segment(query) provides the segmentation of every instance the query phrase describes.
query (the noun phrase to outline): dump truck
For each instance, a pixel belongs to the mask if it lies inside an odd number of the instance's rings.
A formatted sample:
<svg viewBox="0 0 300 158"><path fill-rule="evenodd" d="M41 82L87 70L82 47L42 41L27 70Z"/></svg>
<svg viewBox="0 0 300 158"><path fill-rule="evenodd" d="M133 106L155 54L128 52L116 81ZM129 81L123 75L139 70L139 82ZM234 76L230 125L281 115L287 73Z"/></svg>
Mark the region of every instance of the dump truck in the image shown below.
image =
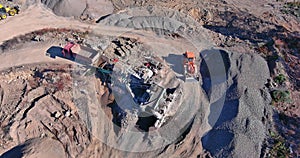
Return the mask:
<svg viewBox="0 0 300 158"><path fill-rule="evenodd" d="M63 57L70 59L76 62L84 65L88 65L92 67L96 68L97 71L105 75L109 75L113 72L112 71L113 68L108 67L104 68L104 66L110 65L108 64L103 64L103 66L101 66L97 65L98 62L100 58L100 54L95 50L91 48L80 45L73 42L70 42L66 44L61 53L62 53Z"/></svg>
<svg viewBox="0 0 300 158"><path fill-rule="evenodd" d="M188 82L192 82L199 81L199 76L196 63L196 57L194 53L193 52L189 52L187 51L183 54L184 56L184 73L185 81Z"/></svg>
<svg viewBox="0 0 300 158"><path fill-rule="evenodd" d="M103 74L111 74L112 72L114 62L115 63L119 61L116 59L112 60L113 64L108 63L107 61L103 61L103 56L100 57L100 54L95 50L91 48L77 44L73 42L68 42L63 48L61 47L53 46L48 49L45 54L45 55L50 57L53 58L59 57L74 61L75 62L83 65L88 66ZM99 64L102 60L102 62L99 66Z"/></svg>
<svg viewBox="0 0 300 158"><path fill-rule="evenodd" d="M100 55L97 51L91 48L80 45L73 42L70 42L65 45L66 46L62 49L62 53L63 57L68 58L72 60L74 60L79 63L87 65L94 66L94 65L97 61L99 59Z"/></svg>

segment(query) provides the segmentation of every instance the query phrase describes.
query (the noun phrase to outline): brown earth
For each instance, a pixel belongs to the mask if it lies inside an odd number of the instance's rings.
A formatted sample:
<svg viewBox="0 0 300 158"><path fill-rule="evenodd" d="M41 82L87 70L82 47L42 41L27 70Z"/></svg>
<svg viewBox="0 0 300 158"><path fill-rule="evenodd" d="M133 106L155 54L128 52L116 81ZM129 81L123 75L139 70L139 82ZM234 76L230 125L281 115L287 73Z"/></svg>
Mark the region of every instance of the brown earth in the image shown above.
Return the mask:
<svg viewBox="0 0 300 158"><path fill-rule="evenodd" d="M135 153L117 150L103 143L91 134L81 118L77 108L74 104L72 87L74 83L71 76L74 66L72 62L58 58L52 59L44 55L47 49L53 45L59 45L63 40L55 39L49 42L46 38L46 42L30 43L5 51L1 54L0 65L1 72L0 79L0 128L0 152L1 156L8 157L22 156L37 157L45 156L54 157L139 157L143 156L152 157L204 157L209 154L202 147L201 136L198 132L204 117L197 115L182 139L162 149L143 153ZM275 115L268 120L273 122L273 129L281 135L293 150L291 157L297 157L300 153L299 141L300 103L299 83L300 79L299 72L299 37L299 17L289 14L285 14L280 11L284 4L279 1L264 0L259 2L230 0L220 1L182 1L178 0L170 1L147 1L111 0L115 12L121 12L128 6L140 6L155 5L174 9L190 15L201 25L208 30L209 35L218 46L230 51L248 54L259 54L267 59L272 78L281 73L287 77L286 85L278 88L288 89L291 93L291 103L274 103ZM96 24L91 24L55 15L43 6L35 5L29 7L20 14L14 17L10 17L5 21L0 21L1 30L0 35L0 43L4 43L16 37L46 28L60 28L77 29L82 32L93 30L98 34L114 36L125 31L116 27L97 27ZM97 86L97 91L101 106L110 120L116 115L110 106L114 99L109 90L99 79L92 78ZM154 39L163 44L156 47L163 49L165 44L176 45L178 54L185 49L188 44L181 44L185 40L177 39L171 41L155 37ZM137 37L144 42L150 41L147 37L152 37L151 32L142 36L134 35L127 35ZM94 18L101 15L95 13ZM271 142L268 147L272 148ZM11 155L17 153L22 155ZM166 51L160 54L165 55Z"/></svg>

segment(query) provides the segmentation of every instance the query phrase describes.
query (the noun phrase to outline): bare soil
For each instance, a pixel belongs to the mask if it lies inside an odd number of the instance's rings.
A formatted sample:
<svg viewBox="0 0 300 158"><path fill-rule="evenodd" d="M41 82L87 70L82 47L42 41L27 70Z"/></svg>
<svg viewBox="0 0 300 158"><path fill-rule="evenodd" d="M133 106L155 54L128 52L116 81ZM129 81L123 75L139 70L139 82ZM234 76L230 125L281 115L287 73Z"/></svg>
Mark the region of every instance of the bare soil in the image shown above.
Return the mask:
<svg viewBox="0 0 300 158"><path fill-rule="evenodd" d="M151 157L227 157L233 154L238 157L249 156L249 151L253 155L264 157L278 157L282 151L277 148L277 138L271 133L276 133L283 138L282 144L287 157L299 157L300 153L299 140L300 104L300 72L299 35L300 31L299 16L292 6L286 8L288 4L281 1L265 0L259 2L231 0L196 1L192 0L154 1L119 0L78 2L73 4L74 10L65 11L66 6L71 5L70 1L44 1L42 2L21 0L17 2L0 1L4 4L19 4L23 10L20 14L0 21L1 30L0 35L1 52L0 61L0 156L6 157ZM85 81L73 76L79 68L77 63L59 57L51 58L45 55L50 46L62 46L68 41L75 41L89 46L99 51L113 52L117 46L112 43L121 36L134 39L149 46L154 53L168 63L171 73L166 76L167 80L181 73L180 61L182 53L187 50L198 52L197 48L186 39L175 33L148 29L147 31L133 28L160 23L157 19L147 21L151 15L162 15L166 9L152 13L145 12L135 13L133 7L144 7L148 6L163 7L188 15L196 21L200 29L208 33L199 37L212 40L211 46L226 50L222 57L225 62L226 79L218 78L214 82L204 60L212 60L215 68L219 72L214 60L213 51L201 57L201 84L184 84L185 103L195 108L189 116L177 118L184 127L179 138L169 144L151 151L143 152L133 152L116 149L102 141L94 132L96 132L107 140L122 139L122 133L118 135L113 126L103 121L112 122L121 114L115 111L116 102L109 86L96 76L90 76L85 79L93 83L93 87L78 88L79 84L85 85ZM73 97L90 92L95 93L99 104L83 104L85 108L78 108L78 102ZM279 89L290 91L290 102L274 102L268 92ZM142 138L124 145L133 146L133 149L147 148L155 143L146 135ZM266 87L267 79L273 85L275 76L283 73L286 78L285 84ZM178 19L169 27L176 30L181 23L179 14L173 13L171 19ZM161 132L166 138L177 132L171 128ZM99 110L104 111L106 120L99 119ZM218 103L224 99L224 107L220 109ZM215 113L221 113L220 117L214 119ZM195 101L191 101L189 96L194 96ZM224 97L219 91L225 91ZM132 56L130 62L135 60ZM185 112L178 110L179 114ZM195 26L190 22L190 27ZM85 6L79 6L80 2ZM202 51L202 55L208 52ZM118 57L117 53L112 56Z"/></svg>

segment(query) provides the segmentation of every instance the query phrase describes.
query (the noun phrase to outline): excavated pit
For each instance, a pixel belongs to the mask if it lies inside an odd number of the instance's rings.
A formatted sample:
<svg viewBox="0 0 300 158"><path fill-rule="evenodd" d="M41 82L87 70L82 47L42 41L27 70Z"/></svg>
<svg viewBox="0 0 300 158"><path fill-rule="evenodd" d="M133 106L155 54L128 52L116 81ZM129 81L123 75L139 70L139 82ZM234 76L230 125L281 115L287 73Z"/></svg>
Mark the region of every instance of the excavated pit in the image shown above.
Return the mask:
<svg viewBox="0 0 300 158"><path fill-rule="evenodd" d="M169 157L175 153L184 157L200 157L202 150L201 145L215 157L227 157L233 155L239 157L250 156L244 151L245 147L256 156L263 155L262 147L267 134L268 121L272 113L269 107L270 97L263 87L265 81L269 76L265 62L260 58L254 55L248 55L225 51L217 49L224 64L224 78L213 80L216 74L212 73L215 69L211 69L218 61L212 61L203 56L208 60L200 65L200 84L188 84L181 87L176 84L170 84L166 90L167 96L175 92L174 87L192 89L187 95L201 94L199 108L186 103L190 110L183 107L171 118L167 118L168 122L176 122L172 124L163 124L159 130L169 142L156 142L150 137L156 137L150 133L158 129L154 128L157 118L147 114L139 114L146 117L140 117L135 110L124 110L129 106L117 102L112 89L108 85L114 83L114 79L105 74L91 72L91 76L87 75L83 80L75 75L80 68L74 67L75 79L73 84L83 86L62 86L59 79L55 81L43 76L46 72L34 71L33 78L30 83L26 83L26 74L25 79L4 77L3 81L11 82L16 85L23 85L13 91L7 91L9 85L1 81L0 96L0 103L6 103L5 108L14 115L8 119L2 116L1 121L5 134L11 133L13 137L6 137L0 142L10 147L18 144L8 144L17 138L14 131L10 132L11 128L21 132L22 142L32 137L43 137L47 135L60 140L69 157L90 157L89 153L85 155L79 155L87 148L103 155L119 157L123 155L129 155L134 157L159 155ZM115 26L130 28L140 31L147 27L148 32L139 37L149 37L147 33L154 32L150 37L154 35L168 39L167 41L152 39L147 42L152 41L157 48L154 52L168 63L172 73L178 75L182 70L176 66L182 54L189 45L185 45L184 40L198 41L194 38L187 39L179 33L183 30L188 30L198 38L205 39L204 30L193 23L189 17L183 16L176 12L165 10L160 10L155 7L129 9L122 13L102 17L96 22L102 25ZM105 60L117 57L124 60L133 55L130 50L139 45L138 40L125 37L102 37L93 42L84 44L100 51L106 51L110 53ZM108 147L120 147L112 145L108 141L121 140L132 130L137 132L133 137L143 136L143 141L135 139L120 145L121 150L132 151L127 148L122 148L127 145L134 148L134 151L142 151L137 149L151 150L147 146L135 147L147 143L162 147L155 151L146 153L136 154L118 151ZM17 41L31 39L27 46L49 40L42 37L50 35L34 36L26 34L31 38L17 38L6 42L1 46L6 53L13 44L13 50L17 50L24 46ZM27 87L22 87L25 83L34 89L28 92L31 99L18 101L18 95L12 97L18 102L7 102L7 94L20 93L22 98L27 97ZM44 91L51 92L51 97L47 93L36 96L36 93L45 93L39 87L48 82L52 84ZM214 52L208 44L200 40L202 43L198 45L201 49ZM15 111L6 105L16 105L20 108L25 106L28 110ZM43 1L50 9L59 1ZM89 100L82 94L89 95L90 91L95 91L95 98ZM185 127L178 133L169 126L176 127L181 124ZM74 13L55 10L55 12L64 16L68 16ZM205 27L225 34L222 28ZM177 80L173 75L165 81L162 85L167 85L168 81ZM81 97L74 99L65 99L65 96L70 96L74 94ZM177 40L173 46L168 48L162 46ZM79 8L80 12L76 12L76 17L87 13ZM188 113L192 117L180 117L179 113ZM30 130L36 124L42 124L40 129ZM133 58L125 62L135 64L137 59ZM173 49L179 42L184 48ZM96 100L100 101L95 105L85 106ZM36 121L44 116L51 118L37 122ZM198 86L202 88L199 92L191 88ZM89 80L93 85L89 87L84 87ZM38 133L37 135L26 137L28 133ZM64 8L65 3L60 3L58 9ZM211 127L202 127L206 121ZM79 37L67 34L70 39ZM69 89L71 87L77 89L79 93ZM223 97L218 91L225 91ZM35 114L43 113L37 119ZM114 131L105 131L101 129L113 129ZM168 21L162 26L160 21ZM111 66L103 66L106 71ZM43 133L39 133L42 128L46 129ZM103 134L104 139L96 137ZM136 96L144 92L135 92ZM220 111L221 117L215 117ZM106 122L114 123L112 125L104 124ZM64 72L56 71L55 73L64 74ZM177 120L188 120L183 123ZM18 118L22 120L18 126ZM149 136L142 132L150 132ZM61 36L63 42L66 36ZM192 50L196 52L204 53L198 50ZM98 111L105 111L103 115ZM188 112L195 112L195 116ZM219 34L220 40L224 37ZM108 44L102 41L112 42ZM70 107L74 107L70 113ZM120 136L116 140L114 136ZM141 38L142 43L146 40ZM198 9L191 9L192 12ZM131 100L130 103L137 103ZM135 36L135 32L130 35ZM178 100L188 100L187 98ZM138 104L143 103L139 100ZM259 70L254 73L253 70ZM59 123L63 124L62 128ZM215 57L207 55L211 58Z"/></svg>

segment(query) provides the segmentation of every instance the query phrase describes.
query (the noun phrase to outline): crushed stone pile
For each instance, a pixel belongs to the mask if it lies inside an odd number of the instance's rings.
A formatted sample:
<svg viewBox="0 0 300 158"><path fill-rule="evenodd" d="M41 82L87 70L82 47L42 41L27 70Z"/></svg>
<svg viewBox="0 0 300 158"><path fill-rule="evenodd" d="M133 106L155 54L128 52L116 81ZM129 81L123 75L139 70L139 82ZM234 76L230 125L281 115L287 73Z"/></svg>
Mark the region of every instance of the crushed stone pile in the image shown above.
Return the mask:
<svg viewBox="0 0 300 158"><path fill-rule="evenodd" d="M109 14L113 12L114 8L111 2L107 0L75 0L77 1L71 0L40 0L42 1L36 0L26 0L24 3L24 0L19 0L21 3L22 1L25 6L28 6L34 4L42 3L43 4L54 12L56 15L68 17L75 17L85 19L97 19L101 17Z"/></svg>
<svg viewBox="0 0 300 158"><path fill-rule="evenodd" d="M78 97L73 100L81 111L79 111L80 119L84 120L88 122L86 126L90 131L99 132L107 144L114 144L113 140L121 141L125 139L127 140L120 144L123 149L129 149L126 147L132 147L136 151L148 149L152 150L154 146L171 143L152 152L137 154L126 152L118 151L99 143L96 148L91 150L101 153L109 153L116 156L121 157L125 155L133 155L137 157L158 155L164 157L168 157L175 154L185 157L196 157L202 150L198 149L201 145L215 157L259 157L264 149L263 145L269 128L268 120L271 120L272 112L269 106L271 98L264 88L266 82L270 76L268 66L265 60L257 55L250 55L224 51L225 50L212 49L213 43L207 40L206 29L199 27L190 18L186 17L175 11L162 10L152 7L142 8L133 8L122 13L118 14L114 14L100 20L99 25L106 25L137 29L144 29L153 31L159 35L164 35L167 33L178 33L183 36L195 35L188 40L195 41L194 45L202 50L207 49L201 52L202 61L200 69L201 71L201 81L199 86L203 91L199 92L200 108L193 111L197 114L188 117L185 130L180 138L173 142L168 142L178 135L175 130L169 130L161 131L161 136L166 139L157 141L159 137L156 132L151 133L145 137L137 131L131 131L131 134L127 134L115 135L116 127L111 124L102 124L102 122L112 122L111 117L106 117L105 113L99 110L103 105L92 103L97 98L92 98L86 99L83 94L91 96L95 96L96 89L97 82L93 77L89 80L96 85L86 86L86 80L79 80L74 83L80 91L72 91ZM108 11L104 13L93 12L92 8L105 1L87 0L89 1L51 0L40 1L58 15L81 17L86 15L97 18L112 12L113 7L107 4ZM83 143L82 150L88 148L85 142L89 142L91 139L85 128L78 131L74 131L75 135L78 133L85 134L80 136L79 139L75 136L71 138ZM32 143L32 139L24 142L26 143L16 147L17 149L21 148L25 148L29 149L31 145L35 147L43 143ZM210 127L204 135L198 134L204 120ZM28 114L25 120L42 110L39 106L35 106ZM64 120L62 115L56 112L47 117ZM68 119L65 124L76 123L73 128L83 126L79 123ZM71 148L74 153L81 151L81 146ZM27 0L25 4L38 3L34 0ZM100 119L94 116L104 115L106 119ZM57 143L52 140L42 140L52 144ZM27 126L28 122L23 121L21 126ZM188 88L192 88L198 85L192 84ZM61 126L52 128L59 130ZM68 139L65 135L60 138ZM84 106L88 103L91 103L88 107ZM48 108L54 104L47 104ZM196 93L191 91L191 95ZM98 127L100 123L103 127ZM21 127L16 129L21 131ZM56 101L54 97L52 102ZM56 134L60 136L61 132ZM21 113L17 116L21 117ZM56 124L64 124L59 122ZM16 125L12 127L20 127ZM61 155L57 157L65 157ZM85 87L87 90L80 87Z"/></svg>
<svg viewBox="0 0 300 158"><path fill-rule="evenodd" d="M227 52L222 50L212 50L208 51L204 51L202 54L204 60L201 65L201 72L203 80L203 88L210 99L210 113L208 117L208 123L213 128L202 137L202 142L204 149L208 150L214 157L259 157L263 148L263 143L266 138L266 134L269 128L266 120L270 120L272 116L272 111L269 105L271 101L271 98L264 85L269 77L269 72L266 61L258 55L251 55ZM216 60L218 56L222 58L225 64L223 64ZM222 74L221 69L225 70L225 74Z"/></svg>

